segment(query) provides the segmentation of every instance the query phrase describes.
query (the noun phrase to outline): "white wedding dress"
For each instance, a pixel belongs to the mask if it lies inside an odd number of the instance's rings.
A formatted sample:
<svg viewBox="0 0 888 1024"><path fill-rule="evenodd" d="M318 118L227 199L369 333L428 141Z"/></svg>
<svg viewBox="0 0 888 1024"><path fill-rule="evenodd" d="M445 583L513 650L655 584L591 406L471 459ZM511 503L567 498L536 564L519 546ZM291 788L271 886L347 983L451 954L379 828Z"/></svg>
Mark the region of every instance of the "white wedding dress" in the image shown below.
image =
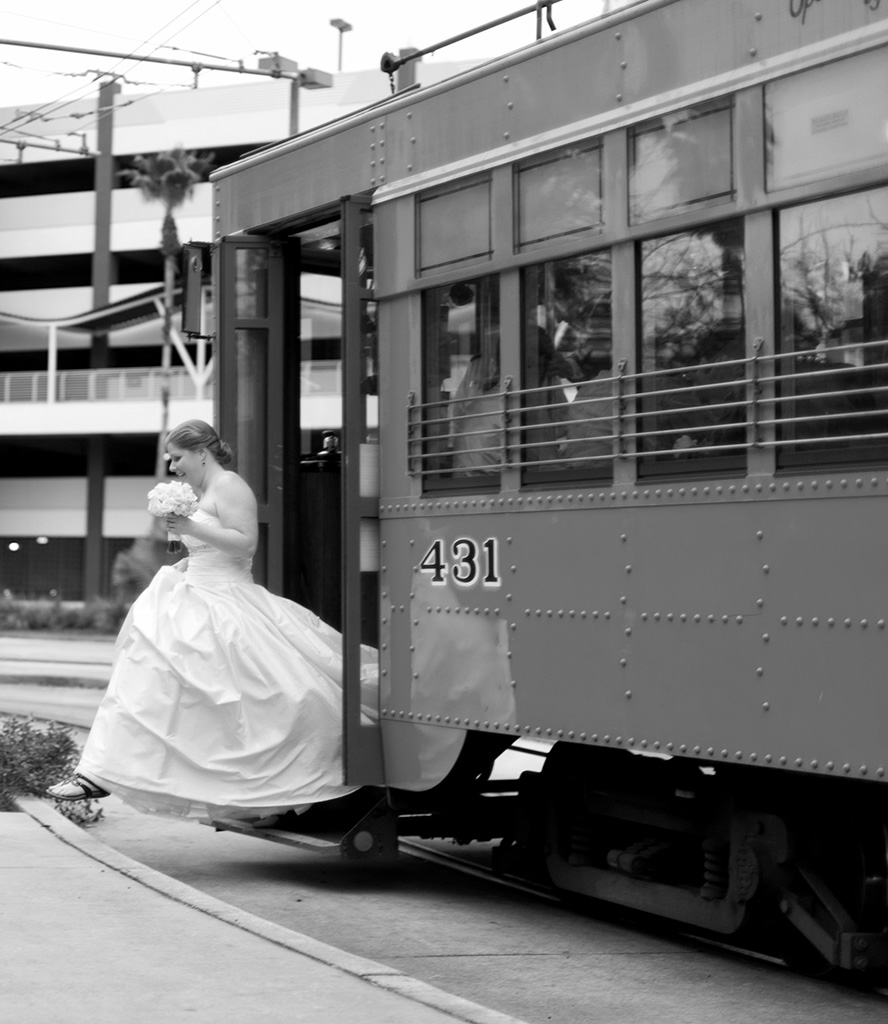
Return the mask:
<svg viewBox="0 0 888 1024"><path fill-rule="evenodd" d="M134 603L118 637L111 680L86 743L79 768L88 777L143 811L183 817L259 817L339 797L353 791L342 783L341 739L342 685L341 635L308 611L252 582L250 558L232 558L206 543L184 537L189 553L186 572L164 566ZM362 648L362 692L365 705L371 702L377 674L375 650ZM215 518L200 509L193 518L207 522Z"/></svg>

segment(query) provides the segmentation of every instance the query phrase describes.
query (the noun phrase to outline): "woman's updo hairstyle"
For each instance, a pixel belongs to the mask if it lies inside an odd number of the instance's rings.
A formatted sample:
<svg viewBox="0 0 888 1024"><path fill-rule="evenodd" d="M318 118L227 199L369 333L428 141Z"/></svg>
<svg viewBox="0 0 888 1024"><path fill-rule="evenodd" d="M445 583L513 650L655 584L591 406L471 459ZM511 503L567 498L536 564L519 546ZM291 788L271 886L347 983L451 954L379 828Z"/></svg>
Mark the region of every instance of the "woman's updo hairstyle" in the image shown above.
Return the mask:
<svg viewBox="0 0 888 1024"><path fill-rule="evenodd" d="M228 465L232 460L233 454L229 445L221 439L213 427L201 420L194 419L183 422L167 434L166 443L174 445L188 451L195 451L203 448L212 453L217 462L223 466Z"/></svg>

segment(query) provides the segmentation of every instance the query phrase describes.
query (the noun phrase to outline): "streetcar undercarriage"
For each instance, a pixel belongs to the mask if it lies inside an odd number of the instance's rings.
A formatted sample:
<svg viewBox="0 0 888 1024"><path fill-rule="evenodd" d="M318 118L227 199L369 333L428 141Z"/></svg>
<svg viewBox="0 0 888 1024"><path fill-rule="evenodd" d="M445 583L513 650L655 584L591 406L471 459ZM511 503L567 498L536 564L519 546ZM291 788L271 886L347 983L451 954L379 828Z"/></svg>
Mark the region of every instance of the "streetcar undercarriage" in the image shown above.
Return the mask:
<svg viewBox="0 0 888 1024"><path fill-rule="evenodd" d="M657 915L770 952L807 969L871 970L888 968L888 817L882 790L861 784L853 794L836 781L778 775L770 770L701 765L680 759L662 760L619 751L555 746L539 780L529 780L544 827L544 862L551 882L563 895L587 897Z"/></svg>

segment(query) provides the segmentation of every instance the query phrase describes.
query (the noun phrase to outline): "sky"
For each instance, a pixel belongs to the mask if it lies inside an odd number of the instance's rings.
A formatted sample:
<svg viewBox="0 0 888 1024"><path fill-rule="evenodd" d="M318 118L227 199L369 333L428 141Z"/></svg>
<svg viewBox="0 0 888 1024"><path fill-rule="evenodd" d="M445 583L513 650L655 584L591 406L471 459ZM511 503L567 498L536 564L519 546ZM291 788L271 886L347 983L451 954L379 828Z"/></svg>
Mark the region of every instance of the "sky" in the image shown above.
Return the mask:
<svg viewBox="0 0 888 1024"><path fill-rule="evenodd" d="M258 0L155 0L137 4L111 0L0 0L0 108L96 95L96 72L124 74L123 93L191 87L192 74L189 68L8 45L9 40L42 43L210 63L244 62L245 67L256 67L261 52L277 52L307 67L333 72L339 70L340 38L342 43L342 71L357 71L378 67L382 54L408 47L423 49L484 23L530 6L532 0L447 0L441 5L418 0ZM530 13L504 26L445 48L425 58L428 62L490 58L535 41L536 13ZM608 0L560 0L550 8L558 31L602 14ZM201 72L201 87L262 80L225 73ZM338 17L353 27L343 34L329 22ZM611 10L627 5L633 0L609 0Z"/></svg>

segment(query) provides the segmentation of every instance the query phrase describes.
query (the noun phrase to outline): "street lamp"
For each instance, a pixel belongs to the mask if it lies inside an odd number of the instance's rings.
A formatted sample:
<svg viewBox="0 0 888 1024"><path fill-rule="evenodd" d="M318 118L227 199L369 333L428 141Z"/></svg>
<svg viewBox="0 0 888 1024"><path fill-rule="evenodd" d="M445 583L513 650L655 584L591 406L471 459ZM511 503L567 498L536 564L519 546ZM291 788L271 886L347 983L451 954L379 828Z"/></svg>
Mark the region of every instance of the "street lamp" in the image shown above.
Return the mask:
<svg viewBox="0 0 888 1024"><path fill-rule="evenodd" d="M351 31L353 26L342 19L335 18L330 20L330 25L339 31L338 71L342 71L342 66L343 36L345 32Z"/></svg>

